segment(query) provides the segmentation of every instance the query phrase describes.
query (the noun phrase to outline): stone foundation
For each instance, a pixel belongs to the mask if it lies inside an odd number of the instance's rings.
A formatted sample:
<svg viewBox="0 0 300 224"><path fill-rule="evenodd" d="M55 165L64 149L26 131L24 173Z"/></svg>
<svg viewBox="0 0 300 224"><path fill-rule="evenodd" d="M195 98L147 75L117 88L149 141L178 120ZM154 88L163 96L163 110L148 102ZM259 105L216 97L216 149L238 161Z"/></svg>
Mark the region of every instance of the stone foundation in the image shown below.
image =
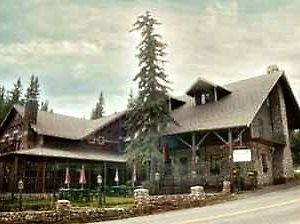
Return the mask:
<svg viewBox="0 0 300 224"><path fill-rule="evenodd" d="M97 208L89 209L85 208L79 209L73 208L67 209L68 206L63 206L63 210L58 209L50 211L34 211L12 212L4 212L0 213L0 224L22 224L45 223L51 224L54 223L73 223L96 222L108 220L119 219L152 214L158 211L165 211L186 208L205 206L216 201L230 200L234 197L230 194L225 194L221 193L213 194L205 194L205 196L201 194L201 187L197 186L195 193L176 195L163 195L149 196L148 190L144 189L140 189L135 192L135 203L133 207L125 208Z"/></svg>

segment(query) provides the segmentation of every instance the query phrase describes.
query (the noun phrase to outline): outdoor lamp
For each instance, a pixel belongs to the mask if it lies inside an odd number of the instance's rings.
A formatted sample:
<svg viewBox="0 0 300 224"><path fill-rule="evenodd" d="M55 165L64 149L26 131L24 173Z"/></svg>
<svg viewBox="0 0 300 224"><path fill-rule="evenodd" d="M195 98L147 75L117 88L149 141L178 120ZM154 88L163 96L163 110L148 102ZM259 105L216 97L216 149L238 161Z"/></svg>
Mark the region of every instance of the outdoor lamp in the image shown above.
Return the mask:
<svg viewBox="0 0 300 224"><path fill-rule="evenodd" d="M21 191L24 189L24 184L22 180L19 180L18 185L18 190Z"/></svg>
<svg viewBox="0 0 300 224"><path fill-rule="evenodd" d="M101 185L103 180L102 181L102 176L99 174L97 177L97 182L100 186Z"/></svg>
<svg viewBox="0 0 300 224"><path fill-rule="evenodd" d="M160 174L161 173L157 172L155 174L155 181L158 181L156 182L160 181Z"/></svg>

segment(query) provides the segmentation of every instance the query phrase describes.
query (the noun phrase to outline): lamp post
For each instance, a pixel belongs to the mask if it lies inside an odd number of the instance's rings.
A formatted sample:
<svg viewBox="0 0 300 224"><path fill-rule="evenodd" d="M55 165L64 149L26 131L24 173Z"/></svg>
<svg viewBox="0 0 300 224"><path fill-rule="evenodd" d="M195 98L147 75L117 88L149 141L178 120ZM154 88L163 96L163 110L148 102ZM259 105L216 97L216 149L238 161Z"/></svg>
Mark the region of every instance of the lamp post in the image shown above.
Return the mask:
<svg viewBox="0 0 300 224"><path fill-rule="evenodd" d="M97 183L99 186L99 206L103 207L102 206L102 185L103 179L102 181L102 176L99 174L97 177Z"/></svg>
<svg viewBox="0 0 300 224"><path fill-rule="evenodd" d="M21 212L22 208L22 192L24 188L24 184L22 180L20 179L18 182L19 197L19 209Z"/></svg>
<svg viewBox="0 0 300 224"><path fill-rule="evenodd" d="M155 174L155 180L157 184L157 192L159 195L160 190L159 192L159 184L160 178L160 174L161 173L157 172Z"/></svg>

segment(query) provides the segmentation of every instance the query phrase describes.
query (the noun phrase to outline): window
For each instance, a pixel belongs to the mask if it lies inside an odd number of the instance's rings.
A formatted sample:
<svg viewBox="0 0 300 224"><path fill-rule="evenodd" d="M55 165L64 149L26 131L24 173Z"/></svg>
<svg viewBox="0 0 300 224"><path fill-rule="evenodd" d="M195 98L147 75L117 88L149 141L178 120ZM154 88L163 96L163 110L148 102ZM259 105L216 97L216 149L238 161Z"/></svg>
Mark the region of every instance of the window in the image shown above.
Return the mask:
<svg viewBox="0 0 300 224"><path fill-rule="evenodd" d="M189 173L188 172L188 161L187 157L184 157L180 158L181 173L181 175Z"/></svg>
<svg viewBox="0 0 300 224"><path fill-rule="evenodd" d="M261 159L263 171L265 173L267 173L268 169L267 157L266 154L261 154Z"/></svg>
<svg viewBox="0 0 300 224"><path fill-rule="evenodd" d="M221 158L219 154L211 154L210 157L210 173L213 175L219 175L221 170Z"/></svg>

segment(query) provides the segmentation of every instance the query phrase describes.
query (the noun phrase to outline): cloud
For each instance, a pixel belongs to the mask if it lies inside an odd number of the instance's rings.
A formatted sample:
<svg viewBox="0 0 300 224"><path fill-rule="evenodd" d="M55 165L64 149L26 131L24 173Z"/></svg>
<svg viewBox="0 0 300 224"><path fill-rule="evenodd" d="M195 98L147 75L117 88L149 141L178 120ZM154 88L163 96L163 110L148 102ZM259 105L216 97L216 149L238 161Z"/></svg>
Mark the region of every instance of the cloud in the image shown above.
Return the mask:
<svg viewBox="0 0 300 224"><path fill-rule="evenodd" d="M100 90L104 91L107 113L125 109L130 88L136 89L136 83L131 82L137 70L136 46L140 40L139 34L128 32L137 15L151 9L162 23L159 29L168 45L168 62L166 69L172 83L173 95L181 95L198 75L221 84L258 75L264 74L267 66L275 63L285 70L296 94L300 100L299 76L300 68L300 26L300 1L276 0L259 1L235 0L228 1L220 0L204 1L188 0L184 3L180 1L146 1L140 0L107 2L90 0L82 1L49 1L29 0L16 4L13 0L0 5L0 82L10 85L20 74L26 83L32 73L39 75L44 96L49 99L55 111L80 116L89 117L90 111L99 94ZM14 14L23 18L15 18Z"/></svg>

